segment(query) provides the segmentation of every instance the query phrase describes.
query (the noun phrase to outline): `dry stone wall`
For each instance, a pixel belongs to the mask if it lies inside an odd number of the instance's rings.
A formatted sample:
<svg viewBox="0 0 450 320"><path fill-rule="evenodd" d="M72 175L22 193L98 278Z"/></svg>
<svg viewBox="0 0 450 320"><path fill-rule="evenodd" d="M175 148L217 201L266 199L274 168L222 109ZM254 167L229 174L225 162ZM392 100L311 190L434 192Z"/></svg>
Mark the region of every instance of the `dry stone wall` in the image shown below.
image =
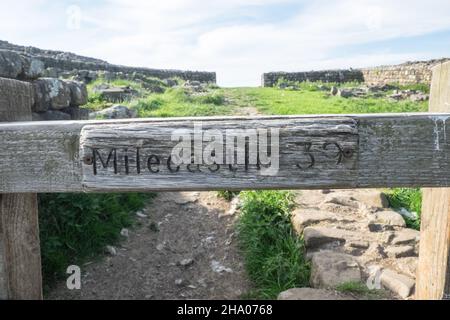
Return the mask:
<svg viewBox="0 0 450 320"><path fill-rule="evenodd" d="M301 82L310 81L337 82L337 83L355 81L360 82L364 81L363 75L360 70L347 69L349 70L329 70L319 71L297 72L274 72L264 73L262 77L262 85L265 87L271 87L275 86L280 79L291 81L297 81Z"/></svg>
<svg viewBox="0 0 450 320"><path fill-rule="evenodd" d="M0 50L0 78L5 78L25 81L30 84L32 90L33 100L31 108L33 112L33 120L73 120L88 119L88 111L79 107L87 103L87 92L86 85L81 82L51 78L42 78L45 68L43 62L37 58L18 53L14 51L4 50Z"/></svg>
<svg viewBox="0 0 450 320"><path fill-rule="evenodd" d="M422 61L412 62L408 62L403 64L390 66L383 66L372 68L360 69L363 75L364 81L369 84L380 85L391 83L397 83L402 85L422 83L427 84L431 84L432 72L432 68L437 64L450 60L450 59L441 59L437 60Z"/></svg>
<svg viewBox="0 0 450 320"><path fill-rule="evenodd" d="M214 72L173 70L163 69L155 69L139 67L133 67L111 64L103 60L85 57L66 52L49 50L44 50L33 47L18 46L5 41L0 41L0 49L6 50L28 57L36 59L42 62L45 70L44 75L48 77L58 77L73 76L85 82L95 80L99 73L107 73L113 77L118 75L122 78L130 78L134 75L138 74L142 76L166 79L178 77L184 80L198 81L205 83L216 83L216 73Z"/></svg>
<svg viewBox="0 0 450 320"><path fill-rule="evenodd" d="M262 85L265 87L274 87L281 78L289 81L312 81L335 82L339 83L352 81L363 82L374 85L382 85L394 83L402 85L422 83L427 84L431 84L432 68L437 64L450 60L449 58L424 61L408 62L399 65L385 66L381 66L372 68L354 69L332 70L301 72L276 72L264 73L262 77Z"/></svg>

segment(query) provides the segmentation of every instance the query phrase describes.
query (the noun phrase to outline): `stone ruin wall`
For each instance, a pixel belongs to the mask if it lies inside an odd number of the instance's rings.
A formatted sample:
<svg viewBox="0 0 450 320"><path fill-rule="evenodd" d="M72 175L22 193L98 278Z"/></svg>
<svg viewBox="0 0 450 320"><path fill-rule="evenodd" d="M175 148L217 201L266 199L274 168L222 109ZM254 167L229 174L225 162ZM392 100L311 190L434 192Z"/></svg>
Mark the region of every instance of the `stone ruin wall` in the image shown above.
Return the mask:
<svg viewBox="0 0 450 320"><path fill-rule="evenodd" d="M275 86L278 80L283 78L290 81L312 81L335 82L339 83L352 81L363 82L367 84L378 85L397 83L402 85L422 83L427 84L431 84L432 68L437 64L450 60L449 58L425 61L408 62L400 65L382 66L370 68L354 69L313 71L305 72L276 72L264 73L262 77L262 86L267 87L271 87Z"/></svg>
<svg viewBox="0 0 450 320"><path fill-rule="evenodd" d="M82 82L53 78L43 77L45 70L45 66L43 62L36 58L20 54L14 51L0 50L0 78L19 80L28 84L26 87L30 88L33 99L31 109L33 113L33 120L79 120L88 118L88 110L79 107L87 103L87 92L86 85Z"/></svg>
<svg viewBox="0 0 450 320"><path fill-rule="evenodd" d="M177 78L204 83L216 83L216 72L183 71L143 68L122 66L111 64L99 59L80 56L72 53L21 46L0 40L0 78L14 79L30 83L33 91L34 101L32 106L33 120L79 120L88 119L88 110L79 107L87 103L87 93L86 84L102 76L107 80L122 79L141 79L145 77L153 77L163 79Z"/></svg>
<svg viewBox="0 0 450 320"><path fill-rule="evenodd" d="M112 64L102 60L78 55L68 52L49 50L45 50L33 47L21 46L0 40L0 49L17 52L22 55L38 59L44 63L45 67L44 76L51 77L77 76L80 73L80 80L95 80L99 73L106 73L111 78L131 78L135 73L144 76L165 79L177 77L184 80L197 81L205 83L216 83L216 72L194 71L188 71L165 69L157 69L138 67L131 67Z"/></svg>

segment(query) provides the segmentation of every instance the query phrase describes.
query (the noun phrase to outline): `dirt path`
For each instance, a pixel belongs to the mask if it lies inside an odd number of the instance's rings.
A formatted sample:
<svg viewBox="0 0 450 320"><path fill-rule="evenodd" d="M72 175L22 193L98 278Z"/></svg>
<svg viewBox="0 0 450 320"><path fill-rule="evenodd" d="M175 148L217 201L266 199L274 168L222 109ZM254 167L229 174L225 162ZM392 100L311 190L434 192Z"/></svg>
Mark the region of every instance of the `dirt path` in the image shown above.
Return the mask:
<svg viewBox="0 0 450 320"><path fill-rule="evenodd" d="M143 212L147 217L138 217L138 226L129 230L129 236L117 249L117 255L109 255L100 261L82 267L82 289L71 291L66 288L65 282L61 282L46 298L51 299L237 299L250 288L243 265L242 259L238 253L234 227L236 215L231 203L217 197L216 192L172 192L170 193L160 193Z"/></svg>

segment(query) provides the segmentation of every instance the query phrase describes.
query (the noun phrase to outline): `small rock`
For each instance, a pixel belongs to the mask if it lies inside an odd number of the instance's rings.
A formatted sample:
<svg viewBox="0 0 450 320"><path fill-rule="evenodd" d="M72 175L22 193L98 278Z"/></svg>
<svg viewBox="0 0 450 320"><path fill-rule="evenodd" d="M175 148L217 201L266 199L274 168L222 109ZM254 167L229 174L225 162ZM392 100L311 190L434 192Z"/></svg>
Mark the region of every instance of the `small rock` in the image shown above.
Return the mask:
<svg viewBox="0 0 450 320"><path fill-rule="evenodd" d="M407 276L403 275L389 269L384 269L381 274L381 282L383 286L384 286L399 296L405 299L411 295L415 285L415 281Z"/></svg>
<svg viewBox="0 0 450 320"><path fill-rule="evenodd" d="M141 218L147 218L148 216L141 211L137 211L136 213L136 217L137 216Z"/></svg>
<svg viewBox="0 0 450 320"><path fill-rule="evenodd" d="M385 252L389 257L396 258L410 257L415 255L415 248L412 246L400 246L396 247L389 247L384 250Z"/></svg>
<svg viewBox="0 0 450 320"><path fill-rule="evenodd" d="M121 235L127 238L129 237L129 230L125 228L123 228L120 232Z"/></svg>
<svg viewBox="0 0 450 320"><path fill-rule="evenodd" d="M184 285L184 280L182 279L176 279L175 281L175 285L180 286Z"/></svg>
<svg viewBox="0 0 450 320"><path fill-rule="evenodd" d="M107 245L105 249L106 249L106 252L113 256L116 256L117 255L117 251L115 247L113 246Z"/></svg>
<svg viewBox="0 0 450 320"><path fill-rule="evenodd" d="M164 248L164 244L158 244L156 247L156 248L158 251L162 251Z"/></svg>
<svg viewBox="0 0 450 320"><path fill-rule="evenodd" d="M354 257L350 255L331 251L322 251L313 255L311 262L311 274L310 283L313 288L334 288L341 284L351 282L361 282L361 271L358 263Z"/></svg>
<svg viewBox="0 0 450 320"><path fill-rule="evenodd" d="M408 244L410 243L419 241L420 236L420 232L416 230L406 228L399 231L395 232L393 239L392 238L392 243L396 245Z"/></svg>
<svg viewBox="0 0 450 320"><path fill-rule="evenodd" d="M404 218L398 213L394 211L390 210L387 210L379 212L375 212L371 218L371 222L384 224L394 226L404 227L406 224Z"/></svg>
<svg viewBox="0 0 450 320"><path fill-rule="evenodd" d="M235 196L231 202L230 205L230 207L226 214L227 216L234 215L237 211L240 205L240 198L237 196Z"/></svg>
<svg viewBox="0 0 450 320"><path fill-rule="evenodd" d="M106 119L114 119L135 118L136 116L136 112L123 105L115 105L97 112L90 113L89 115L89 119L95 119L99 118Z"/></svg>
<svg viewBox="0 0 450 320"><path fill-rule="evenodd" d="M194 260L190 258L186 259L184 259L179 262L179 265L185 267L189 266L193 264Z"/></svg>
<svg viewBox="0 0 450 320"><path fill-rule="evenodd" d="M411 212L407 210L408 209L402 207L402 208L399 209L399 213L404 217L408 218L412 220L416 220L418 219L418 215L417 212Z"/></svg>
<svg viewBox="0 0 450 320"><path fill-rule="evenodd" d="M365 249L369 248L370 245L368 241L352 241L348 243L349 246L354 248L361 249Z"/></svg>
<svg viewBox="0 0 450 320"><path fill-rule="evenodd" d="M109 85L99 85L93 89L94 92L99 94L104 100L115 103L122 102L127 100L131 100L131 98L138 96L138 92L135 90L129 87L109 87Z"/></svg>
<svg viewBox="0 0 450 320"><path fill-rule="evenodd" d="M416 93L418 94L413 94L410 96L410 100L413 102L417 102L426 101L429 99L429 95L421 93Z"/></svg>
<svg viewBox="0 0 450 320"><path fill-rule="evenodd" d="M222 265L219 261L214 260L212 261L211 262L211 267L214 272L219 273L225 272L230 273L231 273L234 271L230 268L226 267Z"/></svg>
<svg viewBox="0 0 450 320"><path fill-rule="evenodd" d="M338 91L338 88L334 86L332 86L330 92L330 94L334 96L337 95Z"/></svg>
<svg viewBox="0 0 450 320"><path fill-rule="evenodd" d="M353 96L353 94L352 90L346 89L338 89L337 95L343 98L348 98Z"/></svg>
<svg viewBox="0 0 450 320"><path fill-rule="evenodd" d="M277 299L280 300L354 300L354 298L340 294L335 291L331 290L320 289L308 288L293 288L280 293Z"/></svg>

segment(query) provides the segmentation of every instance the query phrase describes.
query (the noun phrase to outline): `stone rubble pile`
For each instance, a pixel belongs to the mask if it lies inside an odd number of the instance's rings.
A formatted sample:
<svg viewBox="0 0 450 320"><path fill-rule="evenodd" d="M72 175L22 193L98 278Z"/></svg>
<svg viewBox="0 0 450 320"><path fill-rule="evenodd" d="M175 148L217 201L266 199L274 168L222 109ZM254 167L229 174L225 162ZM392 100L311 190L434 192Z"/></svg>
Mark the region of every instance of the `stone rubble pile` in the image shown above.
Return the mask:
<svg viewBox="0 0 450 320"><path fill-rule="evenodd" d="M104 109L100 111L94 112L89 113L89 119L118 119L135 118L137 115L136 111L127 107L128 106L118 105L114 105L112 106Z"/></svg>
<svg viewBox="0 0 450 320"><path fill-rule="evenodd" d="M128 86L123 86L117 87L111 86L107 84L102 84L93 88L93 92L99 94L103 100L114 103L119 102L127 101L139 96L139 92L136 90Z"/></svg>
<svg viewBox="0 0 450 320"><path fill-rule="evenodd" d="M306 249L306 256L311 262L311 273L310 284L313 289L333 290L341 284L359 282L365 284L369 281L391 291L397 297L404 299L413 298L419 243L419 231L407 228L403 216L388 207L388 201L382 192L375 190L366 190L316 191L301 191L297 198L298 208L293 212L292 223L297 233L303 237ZM287 293L283 293L278 298L282 299Z"/></svg>
<svg viewBox="0 0 450 320"><path fill-rule="evenodd" d="M408 99L413 102L427 101L429 99L429 95L424 93L419 90L401 90L397 89L393 86L389 85L377 86L379 85L370 85L366 86L347 88L338 88L334 86L330 88L330 94L333 96L338 96L344 98L350 98L354 97L359 98L370 97L381 97L385 96L389 99L395 101L405 100ZM393 90L393 94L386 95L387 90Z"/></svg>
<svg viewBox="0 0 450 320"><path fill-rule="evenodd" d="M422 92L418 90L394 90L394 92L390 95L387 97L389 98L396 101L409 99L410 100L414 102L426 101L429 99L429 95Z"/></svg>

